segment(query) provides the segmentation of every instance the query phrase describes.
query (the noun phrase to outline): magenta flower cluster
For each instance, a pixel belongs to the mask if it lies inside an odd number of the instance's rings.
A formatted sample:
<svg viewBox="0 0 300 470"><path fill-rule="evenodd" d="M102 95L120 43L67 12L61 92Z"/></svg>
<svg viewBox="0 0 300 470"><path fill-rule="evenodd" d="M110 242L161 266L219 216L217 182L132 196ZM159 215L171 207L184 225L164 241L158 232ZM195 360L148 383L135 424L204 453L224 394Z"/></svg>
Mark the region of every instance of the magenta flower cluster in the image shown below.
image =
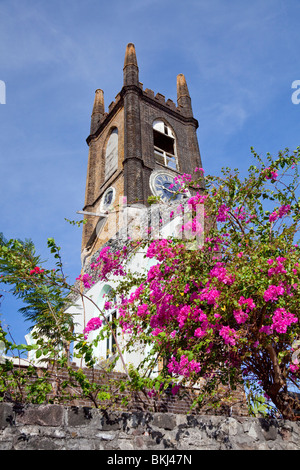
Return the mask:
<svg viewBox="0 0 300 470"><path fill-rule="evenodd" d="M280 209L274 211L270 214L269 219L270 222L274 222L278 219L282 218L290 212L291 206L289 205L284 205L280 207L278 208Z"/></svg>
<svg viewBox="0 0 300 470"><path fill-rule="evenodd" d="M282 257L277 257L276 260L272 259L267 260L267 263L271 266L272 266L268 271L268 276L270 276L270 277L277 274L284 274L287 272L284 266L284 262L286 261L286 258Z"/></svg>
<svg viewBox="0 0 300 470"><path fill-rule="evenodd" d="M284 287L281 285L278 286L274 285L270 285L266 290L263 295L264 300L267 302L273 302L278 300L278 296L281 295L283 295L285 291Z"/></svg>
<svg viewBox="0 0 300 470"><path fill-rule="evenodd" d="M266 179L270 179L275 180L278 178L278 171L275 169L273 169L269 167L267 168L265 168L262 172L262 177L263 175Z"/></svg>
<svg viewBox="0 0 300 470"><path fill-rule="evenodd" d="M194 360L189 361L188 357L185 355L181 355L179 363L173 356L167 366L170 374L171 373L177 375L181 375L185 377L189 377L192 373L199 373L201 369L201 367L199 363Z"/></svg>
<svg viewBox="0 0 300 470"><path fill-rule="evenodd" d="M228 207L224 204L222 204L219 209L218 212L217 217L217 221L221 222L225 222L229 216L228 215L229 207Z"/></svg>
<svg viewBox="0 0 300 470"><path fill-rule="evenodd" d="M234 346L238 337L236 330L233 329L228 326L222 326L219 332L220 336L222 336L224 340L225 344L230 344L228 345Z"/></svg>
<svg viewBox="0 0 300 470"><path fill-rule="evenodd" d="M123 250L119 250L115 252L112 251L110 247L106 246L100 251L95 263L91 264L91 270L97 270L97 273L100 280L107 280L107 276L110 274L123 276L126 274L122 265L122 263L126 257L127 253L127 247L123 246ZM96 282L93 280L91 274L85 273L80 275L75 279L83 283L84 287L88 289Z"/></svg>
<svg viewBox="0 0 300 470"><path fill-rule="evenodd" d="M83 283L84 287L88 289L91 288L91 287L94 282L93 283L92 278L88 273L84 273L86 274L82 274L80 275L75 279Z"/></svg>
<svg viewBox="0 0 300 470"><path fill-rule="evenodd" d="M278 333L286 333L287 331L287 327L293 325L291 324L296 323L298 322L298 318L293 314L287 311L283 308L277 308L274 313L272 317L272 329Z"/></svg>
<svg viewBox="0 0 300 470"><path fill-rule="evenodd" d="M298 322L298 318L293 314L289 312L284 308L277 308L274 313L272 317L272 325L263 325L260 329L260 331L269 335L273 333L274 331L278 333L283 334L287 332L287 328L293 324Z"/></svg>
<svg viewBox="0 0 300 470"><path fill-rule="evenodd" d="M122 263L126 257L127 253L127 248L125 245L122 250L118 250L114 252L110 247L106 246L100 252L96 260L96 262L91 264L91 268L94 270L97 270L100 280L107 280L107 276L110 274L120 276L125 276L125 272Z"/></svg>
<svg viewBox="0 0 300 470"><path fill-rule="evenodd" d="M89 332L98 329L102 326L102 322L100 318L99 317L95 317L91 319L90 319L87 324L84 330L84 335L85 339L87 339Z"/></svg>

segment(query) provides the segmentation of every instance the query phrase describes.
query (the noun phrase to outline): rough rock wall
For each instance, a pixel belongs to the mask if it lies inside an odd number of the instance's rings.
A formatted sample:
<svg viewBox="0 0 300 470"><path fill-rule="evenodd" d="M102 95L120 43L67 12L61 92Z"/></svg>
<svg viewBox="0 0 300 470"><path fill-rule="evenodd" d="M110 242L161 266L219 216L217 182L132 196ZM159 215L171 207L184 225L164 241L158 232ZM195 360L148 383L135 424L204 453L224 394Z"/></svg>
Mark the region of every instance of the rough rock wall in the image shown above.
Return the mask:
<svg viewBox="0 0 300 470"><path fill-rule="evenodd" d="M126 413L104 413L99 410L86 407L69 407L58 405L36 405L16 406L10 403L1 403L0 408L0 450L90 450L127 451L126 456L137 455L134 451L168 452L169 458L176 449L176 456L178 451L213 450L300 450L300 424L282 420L269 420L245 417L233 417L140 412ZM148 453L142 453L144 459ZM114 458L118 456L117 451ZM108 459L110 454L106 454Z"/></svg>

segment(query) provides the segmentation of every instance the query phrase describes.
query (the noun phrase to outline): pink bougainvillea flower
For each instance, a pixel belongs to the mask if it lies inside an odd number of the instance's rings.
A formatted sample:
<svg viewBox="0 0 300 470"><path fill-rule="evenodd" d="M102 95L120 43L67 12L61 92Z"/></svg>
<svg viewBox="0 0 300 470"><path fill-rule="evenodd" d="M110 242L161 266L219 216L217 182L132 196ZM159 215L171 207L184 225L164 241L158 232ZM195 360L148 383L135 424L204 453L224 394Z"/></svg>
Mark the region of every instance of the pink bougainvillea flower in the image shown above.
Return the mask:
<svg viewBox="0 0 300 470"><path fill-rule="evenodd" d="M262 175L265 176L266 179L271 179L276 180L278 176L278 171L276 169L272 169L269 167L262 170Z"/></svg>
<svg viewBox="0 0 300 470"><path fill-rule="evenodd" d="M226 221L228 217L227 213L230 209L224 204L222 204L219 208L217 217L217 221L221 222L225 222Z"/></svg>
<svg viewBox="0 0 300 470"><path fill-rule="evenodd" d="M82 274L77 277L76 280L78 280L83 283L84 287L86 288L90 288L92 284L92 277L87 273L83 274Z"/></svg>
<svg viewBox="0 0 300 470"><path fill-rule="evenodd" d="M299 365L295 364L290 364L289 367L290 371L294 373L296 373L299 369Z"/></svg>
<svg viewBox="0 0 300 470"><path fill-rule="evenodd" d="M269 221L272 222L274 222L278 219L278 215L276 211L275 211L271 213L269 217Z"/></svg>
<svg viewBox="0 0 300 470"><path fill-rule="evenodd" d="M102 326L102 322L100 318L99 317L95 317L91 319L90 319L87 324L84 330L84 335L85 339L87 339L89 332L97 329L101 327Z"/></svg>
<svg viewBox="0 0 300 470"><path fill-rule="evenodd" d="M204 337L207 333L207 331L206 330L199 327L199 328L196 329L194 333L194 336L200 338Z"/></svg>
<svg viewBox="0 0 300 470"><path fill-rule="evenodd" d="M220 295L220 291L214 288L211 289L211 290L208 288L204 288L206 289L203 289L199 297L201 301L202 300L206 300L208 304L216 304L216 302L218 298Z"/></svg>
<svg viewBox="0 0 300 470"><path fill-rule="evenodd" d="M282 218L289 213L291 207L288 203L288 205L282 205L276 212L276 210L271 213L269 217L269 221L272 222L276 221L277 219Z"/></svg>
<svg viewBox="0 0 300 470"><path fill-rule="evenodd" d="M40 268L37 265L34 269L30 270L29 274L31 275L36 274L40 274L44 272L44 270Z"/></svg>
<svg viewBox="0 0 300 470"><path fill-rule="evenodd" d="M256 306L252 298L246 298L242 296L239 298L239 305L241 306L246 305L246 312L252 311Z"/></svg>
<svg viewBox="0 0 300 470"><path fill-rule="evenodd" d="M106 246L100 251L95 263L92 263L91 266L92 269L97 271L100 280L107 280L107 276L110 274L117 276L125 276L126 274L122 265L123 261L127 256L127 248L125 245L122 250L113 251L110 247Z"/></svg>
<svg viewBox="0 0 300 470"><path fill-rule="evenodd" d="M291 323L296 323L298 322L298 318L293 314L287 311L283 308L279 308L277 309L276 309L272 318L272 329L276 331L278 333L285 333L287 332L287 328L293 324Z"/></svg>
<svg viewBox="0 0 300 470"><path fill-rule="evenodd" d="M245 323L249 316L246 312L244 312L241 310L235 310L234 309L233 314L238 324L240 324Z"/></svg>
<svg viewBox="0 0 300 470"><path fill-rule="evenodd" d="M232 329L228 326L224 326L220 329L219 333L221 337L222 336L224 340L225 344L230 344L228 345L234 346L236 343L237 336L237 332L233 329Z"/></svg>
<svg viewBox="0 0 300 470"><path fill-rule="evenodd" d="M265 301L267 302L270 301L272 302L278 300L278 296L281 295L283 295L285 291L283 287L283 286L270 285L266 291L265 291L263 296Z"/></svg>
<svg viewBox="0 0 300 470"><path fill-rule="evenodd" d="M185 377L189 377L193 373L199 373L201 369L200 363L199 363L194 360L189 361L187 356L185 355L181 355L179 363L173 356L167 366L170 373L172 373L178 375L182 375Z"/></svg>
<svg viewBox="0 0 300 470"><path fill-rule="evenodd" d="M264 333L268 335L272 334L272 330L271 326L267 325L263 325L260 329L259 331Z"/></svg>

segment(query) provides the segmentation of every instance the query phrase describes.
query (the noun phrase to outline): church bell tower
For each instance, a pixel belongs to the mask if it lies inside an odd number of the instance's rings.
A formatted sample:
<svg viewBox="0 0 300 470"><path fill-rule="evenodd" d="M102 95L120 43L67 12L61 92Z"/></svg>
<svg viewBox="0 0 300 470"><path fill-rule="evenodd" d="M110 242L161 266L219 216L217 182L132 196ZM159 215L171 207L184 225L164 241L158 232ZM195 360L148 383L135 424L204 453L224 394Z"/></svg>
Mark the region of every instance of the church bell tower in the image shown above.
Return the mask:
<svg viewBox="0 0 300 470"><path fill-rule="evenodd" d="M104 94L101 89L96 90L91 120L90 133L87 139L89 150L84 212L87 223L83 226L82 249L86 256L90 257L114 235L110 229L109 218L120 210L120 202L125 198L127 205L142 204L146 206L149 196L160 196L162 200L167 200L174 192L169 188L175 176L185 173L193 174L195 167L202 167L196 132L198 123L193 114L189 92L184 74L177 75L177 105L171 100L149 89L143 89L143 85L139 80L139 71L134 43L129 43L126 48L123 72L123 87L105 112Z"/></svg>

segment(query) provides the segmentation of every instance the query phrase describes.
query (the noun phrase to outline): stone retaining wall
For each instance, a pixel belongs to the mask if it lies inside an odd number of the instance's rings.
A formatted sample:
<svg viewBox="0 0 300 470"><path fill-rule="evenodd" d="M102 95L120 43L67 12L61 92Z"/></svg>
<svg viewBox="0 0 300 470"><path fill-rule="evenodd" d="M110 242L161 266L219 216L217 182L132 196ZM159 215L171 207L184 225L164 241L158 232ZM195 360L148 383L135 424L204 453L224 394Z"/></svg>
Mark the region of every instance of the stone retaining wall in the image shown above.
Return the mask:
<svg viewBox="0 0 300 470"><path fill-rule="evenodd" d="M33 405L17 406L10 403L0 403L0 450L88 450L125 451L167 451L180 450L184 451L203 450L300 450L300 423L278 420L269 420L244 417L230 417L206 415L185 415L166 413L132 412L133 413L118 412L109 414L94 408L56 405Z"/></svg>

